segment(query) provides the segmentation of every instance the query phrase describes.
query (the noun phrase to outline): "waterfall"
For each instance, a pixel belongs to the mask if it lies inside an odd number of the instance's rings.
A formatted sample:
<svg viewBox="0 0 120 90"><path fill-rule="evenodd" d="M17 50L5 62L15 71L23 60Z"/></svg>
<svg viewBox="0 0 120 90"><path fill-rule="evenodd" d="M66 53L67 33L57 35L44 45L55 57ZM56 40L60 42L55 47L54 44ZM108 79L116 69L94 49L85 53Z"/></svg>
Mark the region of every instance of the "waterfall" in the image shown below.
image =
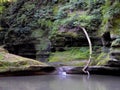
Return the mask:
<svg viewBox="0 0 120 90"><path fill-rule="evenodd" d="M88 59L87 63L82 70L84 70L82 71L88 74L88 77L90 75L88 70L86 70L88 67L91 61L92 56L91 58L92 52L92 44L88 34L85 28L81 27L78 27L82 29L88 41L89 45L89 61Z"/></svg>

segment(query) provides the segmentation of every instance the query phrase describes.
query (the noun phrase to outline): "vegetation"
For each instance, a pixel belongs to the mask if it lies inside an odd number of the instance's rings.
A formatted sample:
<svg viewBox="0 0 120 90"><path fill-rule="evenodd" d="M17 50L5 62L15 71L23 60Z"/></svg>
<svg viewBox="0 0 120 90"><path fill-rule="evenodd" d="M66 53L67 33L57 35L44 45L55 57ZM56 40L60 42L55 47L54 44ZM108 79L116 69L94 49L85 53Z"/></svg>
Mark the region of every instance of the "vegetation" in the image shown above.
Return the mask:
<svg viewBox="0 0 120 90"><path fill-rule="evenodd" d="M109 53L106 53L102 52L98 54L95 54L95 57L93 54L94 57L92 62L91 65L95 65L99 66L102 65L106 65L107 63L110 59Z"/></svg>
<svg viewBox="0 0 120 90"><path fill-rule="evenodd" d="M101 27L102 25L101 29L102 28L101 32L109 31L114 34L119 34L119 27L118 23L120 18L119 17L120 12L119 7L120 2L118 0L114 2L107 0L105 4L102 8L102 12L103 16L102 24Z"/></svg>
<svg viewBox="0 0 120 90"><path fill-rule="evenodd" d="M0 48L0 73L3 72L8 72L6 71L10 72L9 71L13 72L14 71L29 70L30 68L30 66L49 66L45 64L38 61L36 61L32 59L25 58L11 54L10 54L7 52L2 48Z"/></svg>
<svg viewBox="0 0 120 90"><path fill-rule="evenodd" d="M86 42L84 42L85 38L86 38L82 31L83 30L76 28L79 26L85 28L90 36L90 38L101 38L101 37L105 32L109 32L112 34L116 35L120 35L120 4L119 0L114 1L106 0L43 0L45 1L39 0L20 0L12 2L8 2L7 0L1 0L0 5L0 18L1 22L0 27L0 44L3 45L8 46L17 45L25 43L31 43L35 44L36 53L38 54L44 51L49 52L47 51L46 51L49 47L54 49L56 49L49 53L51 53L49 58L50 62L62 61L62 62L78 60L88 59L88 48L82 48ZM107 62L109 55L101 51L97 57L93 56L94 60L92 64L93 65L101 65L106 63L104 62ZM95 44L93 47L97 46L98 42L96 42L92 40ZM0 54L0 59L4 58ZM62 48L62 51L58 49L58 48ZM116 42L118 42L119 44L119 42L118 38ZM69 42L67 42L71 40L73 41ZM96 52L98 51L93 51ZM103 61L100 60L102 59Z"/></svg>
<svg viewBox="0 0 120 90"><path fill-rule="evenodd" d="M120 38L117 38L117 39L113 41L111 46L114 47L116 47L120 45Z"/></svg>
<svg viewBox="0 0 120 90"><path fill-rule="evenodd" d="M73 47L75 48L69 48L68 50L61 52L58 51L54 53L52 53L49 59L50 62L63 62L72 61L75 60L73 61L77 60L81 60L88 59L89 53L89 49L85 47L80 47L82 48L75 47L77 48Z"/></svg>

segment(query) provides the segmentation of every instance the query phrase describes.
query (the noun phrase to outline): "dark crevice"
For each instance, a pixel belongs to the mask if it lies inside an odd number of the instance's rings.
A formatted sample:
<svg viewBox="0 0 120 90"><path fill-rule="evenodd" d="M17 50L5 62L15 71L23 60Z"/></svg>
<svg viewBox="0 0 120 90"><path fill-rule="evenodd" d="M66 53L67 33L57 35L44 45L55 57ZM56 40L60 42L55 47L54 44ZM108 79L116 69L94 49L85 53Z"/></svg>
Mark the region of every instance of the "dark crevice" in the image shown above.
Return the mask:
<svg viewBox="0 0 120 90"><path fill-rule="evenodd" d="M36 59L36 51L34 45L35 44L21 44L19 45L11 45L5 46L5 50L6 48L9 52L10 53L21 56L33 59Z"/></svg>

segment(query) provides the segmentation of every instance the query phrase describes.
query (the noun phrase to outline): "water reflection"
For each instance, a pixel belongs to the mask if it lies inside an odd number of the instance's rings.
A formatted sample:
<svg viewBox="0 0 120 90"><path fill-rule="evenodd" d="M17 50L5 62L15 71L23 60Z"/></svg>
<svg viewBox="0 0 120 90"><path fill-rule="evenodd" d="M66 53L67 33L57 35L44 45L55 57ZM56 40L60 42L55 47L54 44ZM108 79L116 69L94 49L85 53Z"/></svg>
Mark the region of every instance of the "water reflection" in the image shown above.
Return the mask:
<svg viewBox="0 0 120 90"><path fill-rule="evenodd" d="M120 85L119 87L120 79L119 77L107 76L98 76L94 75L90 77L90 79L85 78L88 76L76 75L67 75L66 77L62 77L55 75L47 75L43 76L33 76L17 77L0 77L0 90L120 90Z"/></svg>

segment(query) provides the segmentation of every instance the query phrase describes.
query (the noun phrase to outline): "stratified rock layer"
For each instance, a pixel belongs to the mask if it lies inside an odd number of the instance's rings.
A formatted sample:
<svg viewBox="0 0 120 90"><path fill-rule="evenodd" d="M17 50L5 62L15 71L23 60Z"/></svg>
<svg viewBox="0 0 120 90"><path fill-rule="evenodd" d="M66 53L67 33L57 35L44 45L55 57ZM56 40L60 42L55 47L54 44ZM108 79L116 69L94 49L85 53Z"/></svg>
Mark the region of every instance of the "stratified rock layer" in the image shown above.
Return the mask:
<svg viewBox="0 0 120 90"><path fill-rule="evenodd" d="M24 58L23 57L11 54L5 51L4 49L0 48L0 75L7 75L11 74L16 75L23 75L36 73L41 74L47 74L55 70L54 67L50 66L46 64L32 59Z"/></svg>

